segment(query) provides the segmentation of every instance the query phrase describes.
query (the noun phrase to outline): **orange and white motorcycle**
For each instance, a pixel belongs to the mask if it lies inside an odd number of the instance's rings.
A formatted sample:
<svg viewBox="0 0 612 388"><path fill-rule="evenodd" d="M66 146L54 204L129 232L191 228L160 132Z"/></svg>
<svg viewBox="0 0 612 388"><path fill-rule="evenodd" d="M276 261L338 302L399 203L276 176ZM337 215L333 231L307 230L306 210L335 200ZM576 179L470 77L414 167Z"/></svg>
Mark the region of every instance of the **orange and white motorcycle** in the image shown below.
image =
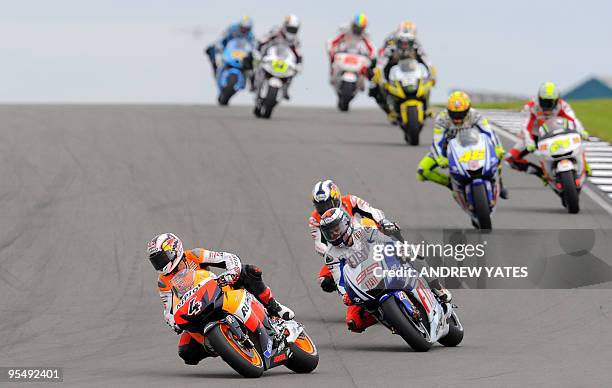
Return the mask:
<svg viewBox="0 0 612 388"><path fill-rule="evenodd" d="M297 373L310 373L317 367L319 358L318 352L314 342L304 329L303 325L293 320L286 321L268 316L265 308L253 295L243 289L234 289L229 286L220 287L214 274L205 270L184 269L172 278L174 317L176 324L205 346L208 351L221 357L227 364L244 377L260 377L265 370L282 365Z"/></svg>

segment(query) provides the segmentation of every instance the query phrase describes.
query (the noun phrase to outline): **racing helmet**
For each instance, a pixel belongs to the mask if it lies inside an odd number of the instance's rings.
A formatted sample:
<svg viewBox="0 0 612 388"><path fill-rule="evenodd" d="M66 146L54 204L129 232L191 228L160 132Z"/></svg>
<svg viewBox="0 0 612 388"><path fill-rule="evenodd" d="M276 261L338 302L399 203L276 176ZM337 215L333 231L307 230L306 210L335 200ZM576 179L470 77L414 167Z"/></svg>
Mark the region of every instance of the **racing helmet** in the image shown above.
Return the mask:
<svg viewBox="0 0 612 388"><path fill-rule="evenodd" d="M407 20L402 22L395 33L395 46L398 53L401 57L405 57L409 56L414 49L414 45L416 40L416 26L410 21Z"/></svg>
<svg viewBox="0 0 612 388"><path fill-rule="evenodd" d="M353 34L357 36L361 36L364 32L368 24L366 15L363 13L358 13L353 19L351 25L351 30Z"/></svg>
<svg viewBox="0 0 612 388"><path fill-rule="evenodd" d="M341 246L347 244L353 232L354 228L350 216L344 209L338 208L332 208L323 213L320 224L320 229L323 236L332 246Z"/></svg>
<svg viewBox="0 0 612 388"><path fill-rule="evenodd" d="M539 105L543 112L547 113L551 113L556 107L560 98L560 94L556 85L552 82L546 82L541 84L538 91L538 101Z"/></svg>
<svg viewBox="0 0 612 388"><path fill-rule="evenodd" d="M317 212L321 215L330 209L341 207L341 194L337 185L331 180L324 180L316 183L312 191L312 201Z"/></svg>
<svg viewBox="0 0 612 388"><path fill-rule="evenodd" d="M412 22L408 21L404 21L398 28L395 34L395 44L398 54L402 57L408 56L413 50L415 45L416 35L416 27Z"/></svg>
<svg viewBox="0 0 612 388"><path fill-rule="evenodd" d="M147 247L149 259L156 271L164 275L171 273L175 269L182 259L184 255L183 245L180 239L173 233L164 233L155 237L149 242Z"/></svg>
<svg viewBox="0 0 612 388"><path fill-rule="evenodd" d="M449 116L455 125L461 125L464 121L468 114L471 108L471 102L469 96L465 92L459 91L455 91L449 96L447 106L447 112Z"/></svg>
<svg viewBox="0 0 612 388"><path fill-rule="evenodd" d="M238 23L239 27L241 33L246 34L250 32L251 32L253 25L253 21L250 17L246 16L243 16Z"/></svg>
<svg viewBox="0 0 612 388"><path fill-rule="evenodd" d="M292 14L287 16L286 16L283 22L282 27L282 32L285 37L289 42L293 42L296 40L297 36L300 26L300 22L297 16Z"/></svg>

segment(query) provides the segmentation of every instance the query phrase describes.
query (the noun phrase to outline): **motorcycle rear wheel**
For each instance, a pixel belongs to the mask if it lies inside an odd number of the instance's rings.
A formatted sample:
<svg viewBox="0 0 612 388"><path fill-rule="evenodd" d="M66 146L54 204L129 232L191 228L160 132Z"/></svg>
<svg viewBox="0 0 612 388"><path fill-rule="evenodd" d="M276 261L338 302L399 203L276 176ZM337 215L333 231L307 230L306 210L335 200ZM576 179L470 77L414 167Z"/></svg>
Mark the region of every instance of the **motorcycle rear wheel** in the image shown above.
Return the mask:
<svg viewBox="0 0 612 388"><path fill-rule="evenodd" d="M437 341L442 345L448 347L454 347L458 345L462 342L464 336L464 332L463 328L459 326L459 322L457 317L453 311L453 314L448 318L449 330L448 334L442 338Z"/></svg>
<svg viewBox="0 0 612 388"><path fill-rule="evenodd" d="M318 366L319 358L318 351L314 342L308 335L306 332L303 332L294 343L288 344L292 352L292 356L285 362L285 366L289 369L297 373L310 373Z"/></svg>

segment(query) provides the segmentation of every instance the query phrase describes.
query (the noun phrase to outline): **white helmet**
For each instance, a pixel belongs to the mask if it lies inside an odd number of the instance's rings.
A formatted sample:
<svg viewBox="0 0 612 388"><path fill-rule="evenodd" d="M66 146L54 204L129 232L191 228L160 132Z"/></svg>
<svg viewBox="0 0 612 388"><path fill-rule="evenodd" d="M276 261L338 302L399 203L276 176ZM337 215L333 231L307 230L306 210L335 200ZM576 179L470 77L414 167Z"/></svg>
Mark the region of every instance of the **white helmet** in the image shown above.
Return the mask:
<svg viewBox="0 0 612 388"><path fill-rule="evenodd" d="M286 16L283 22L282 27L282 32L287 40L287 41L292 42L296 40L300 25L300 22L297 16L293 14Z"/></svg>
<svg viewBox="0 0 612 388"><path fill-rule="evenodd" d="M184 252L181 240L174 233L164 233L155 237L149 242L147 247L149 259L156 270L160 273L166 275L173 271L183 258Z"/></svg>

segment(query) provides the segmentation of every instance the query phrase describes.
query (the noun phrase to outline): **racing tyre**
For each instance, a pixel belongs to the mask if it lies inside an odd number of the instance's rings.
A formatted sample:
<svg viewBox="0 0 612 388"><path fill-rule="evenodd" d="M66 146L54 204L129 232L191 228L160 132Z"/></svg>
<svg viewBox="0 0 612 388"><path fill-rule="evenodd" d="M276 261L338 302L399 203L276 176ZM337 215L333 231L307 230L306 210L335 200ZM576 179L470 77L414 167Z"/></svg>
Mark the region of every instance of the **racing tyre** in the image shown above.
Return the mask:
<svg viewBox="0 0 612 388"><path fill-rule="evenodd" d="M419 332L411 322L412 318L407 315L394 297L389 297L382 303L381 308L385 318L402 338L417 352L426 352L431 348L432 344L427 341L422 333Z"/></svg>
<svg viewBox="0 0 612 388"><path fill-rule="evenodd" d="M472 187L472 193L474 205L474 214L478 221L479 229L484 230L492 230L491 213L487 193L484 185L477 185Z"/></svg>
<svg viewBox="0 0 612 388"><path fill-rule="evenodd" d="M226 86L222 89L218 97L218 103L222 106L228 105L230 99L236 92L234 87L238 80L237 75L232 74L228 77Z"/></svg>
<svg viewBox="0 0 612 388"><path fill-rule="evenodd" d="M338 96L338 110L345 112L349 110L349 105L355 94L356 88L356 83L343 81L342 82L339 89Z"/></svg>
<svg viewBox="0 0 612 388"><path fill-rule="evenodd" d="M208 340L214 349L228 365L241 375L248 378L256 378L261 376L264 371L264 363L263 359L256 348L247 349L235 340L229 328L226 324L219 324L209 331L208 336Z"/></svg>
<svg viewBox="0 0 612 388"><path fill-rule="evenodd" d="M574 178L574 174L573 171L564 171L559 173L559 180L563 187L562 197L568 212L572 214L576 214L580 211L579 204L579 197Z"/></svg>
<svg viewBox="0 0 612 388"><path fill-rule="evenodd" d="M285 362L285 366L289 369L297 373L310 373L318 366L319 358L318 352L314 342L305 331L296 340L294 343L288 344L292 352L292 357Z"/></svg>
<svg viewBox="0 0 612 388"><path fill-rule="evenodd" d="M421 129L421 125L418 119L418 111L417 107L409 106L407 111L408 121L402 125L402 129L404 130L405 134L405 139L407 143L414 146L419 145L419 137Z"/></svg>
<svg viewBox="0 0 612 388"><path fill-rule="evenodd" d="M451 316L448 319L449 329L449 333L438 341L442 345L448 347L454 347L458 345L462 342L464 336L464 332L463 327L455 313L453 312Z"/></svg>
<svg viewBox="0 0 612 388"><path fill-rule="evenodd" d="M265 98L261 104L260 111L260 118L270 118L272 113L273 109L277 103L277 96L279 89L275 87L269 87L268 92Z"/></svg>

